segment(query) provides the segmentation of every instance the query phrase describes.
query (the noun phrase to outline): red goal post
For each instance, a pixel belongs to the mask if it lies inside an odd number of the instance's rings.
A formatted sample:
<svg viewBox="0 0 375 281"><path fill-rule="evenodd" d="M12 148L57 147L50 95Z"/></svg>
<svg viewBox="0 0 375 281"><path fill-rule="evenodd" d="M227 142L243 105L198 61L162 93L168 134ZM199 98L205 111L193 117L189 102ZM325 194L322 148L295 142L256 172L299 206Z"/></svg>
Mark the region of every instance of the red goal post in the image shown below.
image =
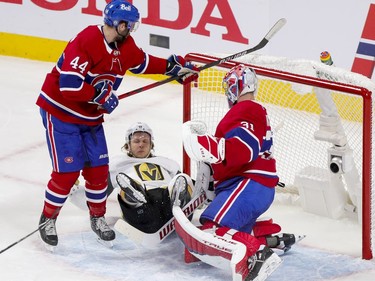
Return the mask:
<svg viewBox="0 0 375 281"><path fill-rule="evenodd" d="M318 181L322 178L316 175L322 175L330 182L333 173L329 164L337 153L329 154L336 149L339 155L339 164L347 173L343 172L343 185L349 194L349 201L358 212L358 218L362 224L362 259L372 259L375 242L375 188L372 179L374 168L372 153L374 145L372 111L373 104L372 93L375 89L375 85L371 80L360 75L318 62L304 60L294 61L283 58L277 58L258 55L248 55L234 61L230 61L201 72L198 80L183 86L183 122L196 119L205 121L209 132L213 134L217 124L227 111L227 106L221 83L223 76L228 69L239 63L243 63L251 67L256 71L259 81L257 100L266 105L275 134L275 151L280 179L286 186L285 190L298 193L302 189L298 185L297 177L302 178L307 174L314 173ZM190 53L185 58L199 66L218 60L221 56L216 57L209 55ZM184 151L183 156L183 172L194 175L195 167ZM332 126L338 128L336 132L332 132Z"/></svg>

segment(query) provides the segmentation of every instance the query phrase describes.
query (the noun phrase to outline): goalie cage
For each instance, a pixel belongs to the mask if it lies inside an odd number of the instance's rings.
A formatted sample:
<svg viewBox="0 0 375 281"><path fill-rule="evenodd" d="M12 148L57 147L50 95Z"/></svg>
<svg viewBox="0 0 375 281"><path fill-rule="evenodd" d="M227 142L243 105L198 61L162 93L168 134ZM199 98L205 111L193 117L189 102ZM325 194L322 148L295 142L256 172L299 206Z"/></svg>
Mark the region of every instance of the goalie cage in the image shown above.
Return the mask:
<svg viewBox="0 0 375 281"><path fill-rule="evenodd" d="M227 102L222 87L222 77L228 69L241 62L255 69L259 79L257 100L266 106L275 134L274 144L280 181L285 183L285 188L276 188L276 198L282 192L300 199L308 210L309 195L320 194L333 200L326 208L333 208L327 211L328 216L337 218L348 214L348 205L362 226L362 259L371 259L375 241L375 216L374 183L371 178L375 167L372 161L373 139L374 129L372 125L372 93L375 89L375 84L364 76L318 62L303 60L292 60L261 55L251 54L202 71L197 80L183 86L183 122L190 120L202 120L207 124L208 132L213 134L217 124L228 110ZM212 62L223 56L218 56L190 53L185 58L199 66ZM184 151L183 153L183 171L188 174L194 174L196 168ZM333 194L324 194L327 190L314 190L309 194L308 185L315 182L318 189L327 184L333 185ZM345 194L341 193L335 185L342 185ZM306 187L297 186L302 182ZM346 205L341 207L343 199Z"/></svg>

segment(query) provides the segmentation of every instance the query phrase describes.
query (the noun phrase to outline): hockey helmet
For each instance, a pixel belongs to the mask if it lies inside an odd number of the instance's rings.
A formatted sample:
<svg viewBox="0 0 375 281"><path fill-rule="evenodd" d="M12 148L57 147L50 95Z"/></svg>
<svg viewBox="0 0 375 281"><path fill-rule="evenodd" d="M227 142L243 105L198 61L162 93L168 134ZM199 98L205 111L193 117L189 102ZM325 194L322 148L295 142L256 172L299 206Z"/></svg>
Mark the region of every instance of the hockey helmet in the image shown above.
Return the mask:
<svg viewBox="0 0 375 281"><path fill-rule="evenodd" d="M255 72L252 68L244 66L243 64L239 64L228 71L228 72L223 79L223 87L225 91L225 94L227 98L229 107L230 108L235 104L240 96L246 93L252 93L256 95L258 80Z"/></svg>
<svg viewBox="0 0 375 281"><path fill-rule="evenodd" d="M137 8L128 2L123 0L114 0L107 4L104 10L104 23L112 27L116 27L122 22L126 22L129 32L133 32L138 28L139 24L140 15Z"/></svg>
<svg viewBox="0 0 375 281"><path fill-rule="evenodd" d="M127 144L129 143L133 134L137 132L145 132L149 134L153 143L154 138L152 129L145 123L141 122L136 122L127 129L125 137L125 140Z"/></svg>

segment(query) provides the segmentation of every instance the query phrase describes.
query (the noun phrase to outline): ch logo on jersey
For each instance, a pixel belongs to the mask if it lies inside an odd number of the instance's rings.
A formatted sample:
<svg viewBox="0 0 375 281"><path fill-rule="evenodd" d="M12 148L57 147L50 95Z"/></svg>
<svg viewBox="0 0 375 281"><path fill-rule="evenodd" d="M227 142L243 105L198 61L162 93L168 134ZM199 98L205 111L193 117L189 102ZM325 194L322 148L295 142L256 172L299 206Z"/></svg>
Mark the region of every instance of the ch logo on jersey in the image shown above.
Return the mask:
<svg viewBox="0 0 375 281"><path fill-rule="evenodd" d="M96 75L89 73L88 72L88 76L86 78L88 83L90 83L95 86L97 84L103 81L107 81L111 83L112 86L117 78L113 75L111 74L104 74Z"/></svg>
<svg viewBox="0 0 375 281"><path fill-rule="evenodd" d="M164 177L162 172L160 166L155 164L149 163L142 163L134 166L135 169L139 178L143 181L160 181L164 180Z"/></svg>

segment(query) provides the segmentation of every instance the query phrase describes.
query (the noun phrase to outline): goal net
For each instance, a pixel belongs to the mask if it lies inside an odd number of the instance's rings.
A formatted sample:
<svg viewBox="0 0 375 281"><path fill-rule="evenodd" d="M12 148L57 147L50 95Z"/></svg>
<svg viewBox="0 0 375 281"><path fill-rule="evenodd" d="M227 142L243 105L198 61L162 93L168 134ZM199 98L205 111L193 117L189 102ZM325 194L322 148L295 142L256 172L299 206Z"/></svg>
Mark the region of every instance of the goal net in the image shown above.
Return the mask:
<svg viewBox="0 0 375 281"><path fill-rule="evenodd" d="M303 60L292 60L261 55L248 55L241 58L205 70L200 73L198 80L184 86L184 111L183 121L194 120L201 120L205 122L209 133L214 134L217 124L229 109L222 86L222 78L229 69L237 64L242 63L251 67L256 71L259 80L258 87L257 100L266 106L274 133L274 149L279 179L286 187L276 187L276 200L280 200L288 204L300 204L306 211L334 218L350 216L358 220L362 227L362 258L371 260L375 242L375 189L372 177L374 166L371 157L374 145L372 119L372 94L375 90L375 83L364 76L318 62ZM215 56L191 53L185 57L197 65L204 65L225 56ZM185 152L183 158L184 173L195 175L195 163L191 163Z"/></svg>

